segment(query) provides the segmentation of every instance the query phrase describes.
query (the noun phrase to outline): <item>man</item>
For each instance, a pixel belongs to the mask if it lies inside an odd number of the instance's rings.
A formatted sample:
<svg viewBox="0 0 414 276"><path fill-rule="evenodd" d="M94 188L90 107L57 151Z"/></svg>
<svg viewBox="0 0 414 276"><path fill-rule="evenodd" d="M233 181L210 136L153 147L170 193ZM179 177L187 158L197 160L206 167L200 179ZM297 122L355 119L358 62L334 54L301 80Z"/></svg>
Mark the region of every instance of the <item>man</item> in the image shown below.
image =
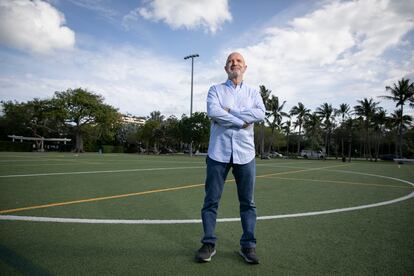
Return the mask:
<svg viewBox="0 0 414 276"><path fill-rule="evenodd" d="M259 261L255 251L256 245L255 231L256 219L256 207L253 199L256 174L254 136L254 123L262 121L265 115L265 108L260 93L256 90L247 86L242 79L247 67L243 57L240 53L234 52L229 55L224 68L228 75L228 80L224 83L215 85L210 88L207 98L207 113L212 122L207 160L207 175L205 185L205 194L204 203L201 213L203 224L204 235L201 241L203 245L197 252L196 260L200 262L209 262L216 252L215 247L216 239L215 230L217 210L227 175L231 167L236 182L240 207L240 214L243 233L240 240L240 255L249 263L258 265Z"/></svg>

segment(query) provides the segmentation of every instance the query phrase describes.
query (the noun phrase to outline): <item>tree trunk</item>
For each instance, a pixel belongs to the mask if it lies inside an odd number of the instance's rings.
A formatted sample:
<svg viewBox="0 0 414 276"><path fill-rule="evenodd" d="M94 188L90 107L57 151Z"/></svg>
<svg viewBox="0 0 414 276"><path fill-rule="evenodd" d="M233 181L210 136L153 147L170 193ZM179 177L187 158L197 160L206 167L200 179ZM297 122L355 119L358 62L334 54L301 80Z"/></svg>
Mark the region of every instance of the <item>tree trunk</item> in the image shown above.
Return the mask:
<svg viewBox="0 0 414 276"><path fill-rule="evenodd" d="M262 122L261 129L261 147L260 152L262 160L264 157L264 137L265 131L264 126L265 128L264 123L265 122Z"/></svg>
<svg viewBox="0 0 414 276"><path fill-rule="evenodd" d="M274 135L275 137L274 132L276 130L272 129L271 141L270 142L268 150L268 153L269 155L273 146L274 138Z"/></svg>
<svg viewBox="0 0 414 276"><path fill-rule="evenodd" d="M77 128L76 131L76 145L75 152L80 153L84 152L83 138L81 134L81 132L79 128Z"/></svg>
<svg viewBox="0 0 414 276"><path fill-rule="evenodd" d="M298 145L297 154L299 157L300 153L300 148L301 134L301 125L299 125L299 130L298 141Z"/></svg>
<svg viewBox="0 0 414 276"><path fill-rule="evenodd" d="M286 156L290 155L289 154L289 133L287 136L287 145Z"/></svg>
<svg viewBox="0 0 414 276"><path fill-rule="evenodd" d="M402 158L402 135L403 119L403 105L401 105L401 117L399 127L399 140L398 144L399 148L399 156L397 157Z"/></svg>

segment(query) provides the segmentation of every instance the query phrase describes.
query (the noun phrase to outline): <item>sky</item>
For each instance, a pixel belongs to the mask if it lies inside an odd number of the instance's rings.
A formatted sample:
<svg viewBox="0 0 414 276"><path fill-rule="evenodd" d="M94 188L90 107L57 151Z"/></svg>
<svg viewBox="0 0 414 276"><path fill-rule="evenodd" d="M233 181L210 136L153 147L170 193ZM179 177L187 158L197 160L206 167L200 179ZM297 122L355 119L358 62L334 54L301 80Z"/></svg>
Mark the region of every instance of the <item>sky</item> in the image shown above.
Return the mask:
<svg viewBox="0 0 414 276"><path fill-rule="evenodd" d="M138 0L132 1L104 0L0 0L0 100L24 102L36 98L43 99L53 97L55 91L63 91L80 87L104 97L105 101L126 115L145 116L156 110L167 116L174 115L180 118L182 114L190 115L191 60L184 60L185 55L198 54L194 61L194 88L193 111L205 112L207 91L211 85L225 81L227 77L223 68L228 54L236 50L244 56L247 66L243 82L258 89L263 84L282 102L286 101L284 112L300 102L312 110L326 102L337 108L343 102L355 107L357 100L371 97L390 113L395 109L395 103L377 97L389 93L385 89L404 77L414 81L414 0L365 0L353 1L323 0L319 1L303 0ZM413 109L406 111L414 116Z"/></svg>

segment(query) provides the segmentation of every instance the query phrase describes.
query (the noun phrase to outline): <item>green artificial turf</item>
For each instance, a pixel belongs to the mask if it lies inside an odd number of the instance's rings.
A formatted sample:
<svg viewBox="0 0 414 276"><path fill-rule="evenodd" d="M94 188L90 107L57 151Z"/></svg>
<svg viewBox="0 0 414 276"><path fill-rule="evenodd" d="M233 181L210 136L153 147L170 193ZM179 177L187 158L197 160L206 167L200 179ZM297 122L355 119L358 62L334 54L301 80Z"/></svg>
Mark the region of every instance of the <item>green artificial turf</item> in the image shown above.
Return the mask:
<svg viewBox="0 0 414 276"><path fill-rule="evenodd" d="M93 224L14 221L0 220L0 275L32 274L87 275L312 275L412 275L414 271L414 199L410 199L389 205L346 212L312 216L262 220L257 223L257 249L261 262L258 266L247 266L237 254L241 229L240 222L218 222L217 227L217 254L209 264L194 263L194 254L200 245L202 224L163 224L159 225L125 224ZM0 190L0 211L31 207L36 208L0 214L7 215L68 218L141 220L139 219L199 219L204 192L205 165L204 157L168 156L155 156L115 154L11 153L0 153L0 177ZM352 207L396 199L414 192L414 187L397 179L414 182L414 168L411 164L398 167L395 163L358 161L347 163L336 161L278 160L257 160L257 175L255 197L259 216L284 215ZM219 218L238 218L238 205L235 185L229 173L219 210ZM96 201L38 208L42 205L75 201L91 198ZM103 197L149 192L151 193L96 200ZM31 174L48 174L61 173L60 175L43 175L21 176Z"/></svg>

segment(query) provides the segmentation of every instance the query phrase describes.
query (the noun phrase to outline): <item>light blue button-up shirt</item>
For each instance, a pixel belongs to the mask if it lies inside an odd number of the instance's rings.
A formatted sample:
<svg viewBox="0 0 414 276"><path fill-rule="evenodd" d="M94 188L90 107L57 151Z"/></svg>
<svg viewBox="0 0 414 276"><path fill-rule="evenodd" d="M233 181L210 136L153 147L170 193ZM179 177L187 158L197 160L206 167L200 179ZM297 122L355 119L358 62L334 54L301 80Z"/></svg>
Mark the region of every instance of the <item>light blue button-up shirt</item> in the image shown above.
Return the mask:
<svg viewBox="0 0 414 276"><path fill-rule="evenodd" d="M212 159L219 162L229 163L232 156L234 164L246 164L253 160L255 156L254 135L254 123L262 121L265 116L265 108L260 93L255 89L249 87L242 82L240 85L235 86L231 80L228 80L224 83L213 85L209 90L207 100L207 113L212 121L211 126L209 147L208 150L208 156ZM242 128L245 123L251 124L248 127ZM229 108L231 112L228 112L223 108Z"/></svg>

